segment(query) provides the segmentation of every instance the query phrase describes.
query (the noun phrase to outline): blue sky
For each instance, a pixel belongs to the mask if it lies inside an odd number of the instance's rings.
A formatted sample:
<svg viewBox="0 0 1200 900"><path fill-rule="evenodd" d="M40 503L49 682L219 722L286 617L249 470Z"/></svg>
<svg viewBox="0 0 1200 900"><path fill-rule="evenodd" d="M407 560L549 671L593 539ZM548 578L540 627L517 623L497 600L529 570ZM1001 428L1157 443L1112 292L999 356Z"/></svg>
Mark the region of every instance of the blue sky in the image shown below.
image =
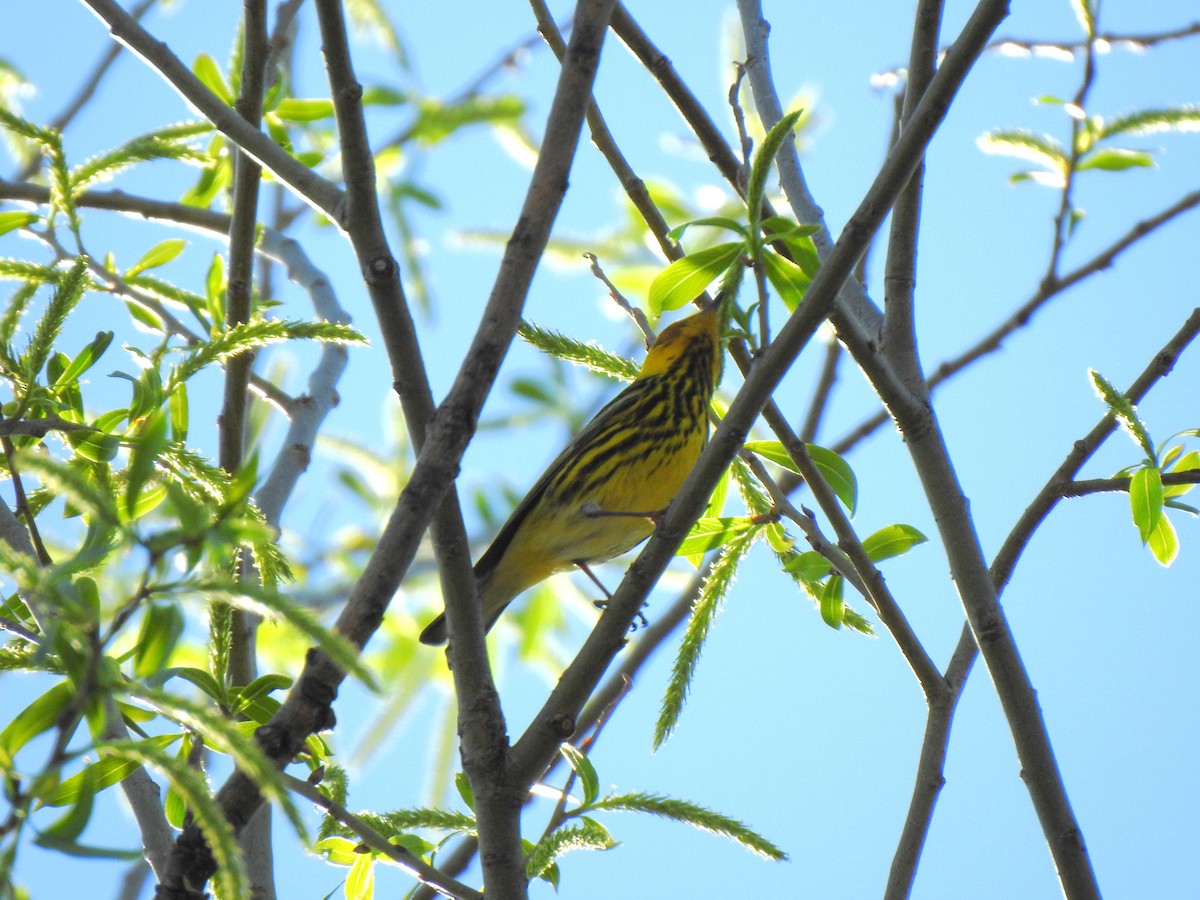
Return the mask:
<svg viewBox="0 0 1200 900"><path fill-rule="evenodd" d="M594 756L603 786L681 796L743 820L791 853L788 863L767 863L714 836L624 813L604 820L622 845L606 854L574 854L563 860L562 896L861 898L880 894L907 805L924 722L924 699L893 642L831 631L760 546L751 555L718 620L677 734L655 754L649 743L673 647L663 648L606 730ZM1113 897L1187 898L1200 878L1199 681L1193 645L1200 622L1196 521L1176 515L1183 551L1170 570L1160 567L1138 541L1124 496L1099 496L1062 503L1028 548L1003 599L1105 893ZM1091 366L1122 387L1134 379L1197 303L1197 217L1193 212L1050 306L995 354L936 393L938 414L989 556L1061 458L1104 412L1086 380ZM1034 292L1046 263L1056 194L1006 180L1018 163L979 152L975 139L994 127L1066 131L1062 112L1030 103L1033 96L1074 94L1078 64L991 56L980 62L930 150L918 279L918 338L927 368L970 344ZM874 176L890 124L891 97L873 89L869 77L906 59L909 4L765 4L781 96L805 93L821 118L802 162L835 235ZM1060 894L1001 711L982 663L977 665L957 714L946 777L914 892L916 898L1052 898ZM420 177L443 196L443 210L420 216L437 315L419 324L435 392L447 389L498 264L498 254L458 241L461 230L510 228L529 174L481 130L454 140L425 159ZM597 95L618 142L643 178L662 177L693 196L720 183L650 80L614 40L606 48ZM8 8L2 54L40 86L22 112L37 122L55 115L103 48L106 32L81 4L48 0ZM1064 260L1068 269L1195 186L1200 159L1195 135L1155 135L1132 142L1156 150L1157 169L1087 176L1076 198L1088 214ZM447 30L445 7L398 8L393 12L427 93L450 96L534 27L524 4L488 4L484 26ZM674 4L637 4L632 11L722 125L728 72L722 35L734 15L728 3L695 0L684 16ZM66 133L74 162L190 112L138 59L120 60L97 104ZM1090 111L1113 116L1139 106L1195 103L1196 42L1192 38L1139 55L1119 50L1102 58ZM886 428L855 449L860 534L897 521L936 533L902 443ZM944 666L961 630L962 614L940 550L933 542L884 567L889 583L936 662ZM582 264L542 266L527 304L529 319L621 349L630 335ZM418 805L436 703L427 700L376 756L354 771L355 809ZM527 487L566 437L544 426L510 441L485 435L467 453L460 485ZM328 431L382 445L390 379L378 344L355 353ZM585 141L556 234L587 240L612 228L622 214L619 187ZM154 14L149 25L186 61L203 51L225 60L240 4L191 2ZM36 899L87 885L95 896L115 896L119 868L28 849L17 871ZM1156 439L1196 425L1200 363L1194 350L1140 407ZM329 230L307 229L306 239L364 332L374 331L348 246ZM1067 2L1017 2L999 33L1024 38L1072 40L1079 34ZM1143 32L1182 26L1195 17L1193 4L1166 0L1152 5L1111 2L1103 8L1105 29ZM511 736L519 734L547 690L542 674L523 670L505 645L498 661ZM541 48L495 85L532 96L531 127L543 123L556 64ZM876 408L863 378L847 366L820 438L831 442ZM338 872L290 852L281 868L282 897L322 897L338 885ZM379 708L353 686L339 700L339 750L348 754ZM516 346L485 415L521 408L506 385L546 370L532 349ZM309 10L298 50L298 94L321 93L323 72ZM801 416L819 353L799 360L779 398L790 415ZM1101 477L1141 458L1129 438L1115 434L1083 475ZM299 495L288 527L303 531L327 509L318 477ZM150 225L122 231L124 265L167 234ZM110 832L88 832L97 844L136 846L128 815L113 809ZM360 80L394 79L386 55L368 46L358 61ZM218 245L196 241L172 275L195 278ZM37 689L6 675L0 698L5 717ZM116 186L150 192L170 172L157 166ZM950 2L946 34L952 36L972 7ZM392 896L408 882L392 872L381 876L380 891ZM8 235L0 239L2 256L34 252ZM867 278L873 297L882 296L878 256ZM375 119L375 140L391 135L396 125ZM526 821L530 836L542 831L536 809Z"/></svg>

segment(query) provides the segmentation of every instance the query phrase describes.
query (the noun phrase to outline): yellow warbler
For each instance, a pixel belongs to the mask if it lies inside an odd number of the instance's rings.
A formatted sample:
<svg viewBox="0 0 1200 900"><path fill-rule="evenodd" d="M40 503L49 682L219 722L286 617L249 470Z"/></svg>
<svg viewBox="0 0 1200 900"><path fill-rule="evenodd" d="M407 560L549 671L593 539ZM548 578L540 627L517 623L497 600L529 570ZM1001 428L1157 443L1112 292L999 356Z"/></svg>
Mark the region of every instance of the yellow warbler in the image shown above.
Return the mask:
<svg viewBox="0 0 1200 900"><path fill-rule="evenodd" d="M517 595L555 573L578 566L590 575L587 564L608 560L633 548L653 532L656 520L678 492L693 467L708 437L708 404L721 369L719 303L665 328L648 352L637 378L593 418L557 457L517 507L474 568L487 629ZM419 636L424 644L441 644L448 637L444 615L439 615Z"/></svg>

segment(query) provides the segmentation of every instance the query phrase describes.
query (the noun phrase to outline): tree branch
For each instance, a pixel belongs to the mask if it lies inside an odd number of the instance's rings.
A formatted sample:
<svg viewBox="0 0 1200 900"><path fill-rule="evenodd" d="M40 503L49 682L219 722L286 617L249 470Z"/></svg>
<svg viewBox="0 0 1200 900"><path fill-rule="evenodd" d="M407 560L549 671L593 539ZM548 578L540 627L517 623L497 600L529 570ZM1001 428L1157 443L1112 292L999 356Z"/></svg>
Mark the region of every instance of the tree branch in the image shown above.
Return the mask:
<svg viewBox="0 0 1200 900"><path fill-rule="evenodd" d="M290 187L300 197L344 228L347 224L344 194L336 185L323 178L290 155L208 89L170 49L147 32L113 0L82 0L107 26L114 39L125 45L150 66L194 109L234 143Z"/></svg>

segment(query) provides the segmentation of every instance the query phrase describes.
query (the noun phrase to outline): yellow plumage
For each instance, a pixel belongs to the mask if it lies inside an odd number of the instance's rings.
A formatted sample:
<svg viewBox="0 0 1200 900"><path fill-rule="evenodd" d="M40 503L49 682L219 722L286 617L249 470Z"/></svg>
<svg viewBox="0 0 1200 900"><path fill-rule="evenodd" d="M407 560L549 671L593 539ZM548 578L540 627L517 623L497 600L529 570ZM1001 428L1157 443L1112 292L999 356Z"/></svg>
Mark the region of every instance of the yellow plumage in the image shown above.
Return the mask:
<svg viewBox="0 0 1200 900"><path fill-rule="evenodd" d="M714 306L666 327L649 351L637 378L593 418L557 457L518 506L474 568L487 628L517 595L555 573L617 557L647 538L654 531L654 516L662 512L678 492L693 467L708 437L708 405L721 368L718 309ZM438 616L420 635L425 644L442 644L447 636L444 616Z"/></svg>

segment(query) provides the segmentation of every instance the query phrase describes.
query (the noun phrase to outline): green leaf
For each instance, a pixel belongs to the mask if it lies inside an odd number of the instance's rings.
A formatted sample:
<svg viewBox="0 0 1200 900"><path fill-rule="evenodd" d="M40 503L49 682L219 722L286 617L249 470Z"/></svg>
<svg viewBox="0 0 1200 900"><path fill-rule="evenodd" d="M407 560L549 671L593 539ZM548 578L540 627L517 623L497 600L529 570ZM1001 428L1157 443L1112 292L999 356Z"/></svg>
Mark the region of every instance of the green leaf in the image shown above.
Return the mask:
<svg viewBox="0 0 1200 900"><path fill-rule="evenodd" d="M174 604L151 603L146 606L143 616L142 625L134 653L134 674L140 678L145 678L163 669L170 657L184 629L184 619L178 607Z"/></svg>
<svg viewBox="0 0 1200 900"><path fill-rule="evenodd" d="M812 550L801 552L792 552L785 561L784 571L798 579L809 582L819 581L832 571L832 564L818 552Z"/></svg>
<svg viewBox="0 0 1200 900"><path fill-rule="evenodd" d="M1200 452L1192 451L1180 456L1175 464L1170 467L1170 471L1174 473L1181 473L1200 469ZM1190 484L1164 486L1164 498L1171 498L1183 495L1189 492L1195 486Z"/></svg>
<svg viewBox="0 0 1200 900"><path fill-rule="evenodd" d="M171 441L177 443L183 444L187 440L189 417L189 406L186 382L181 382L173 388L168 398L171 429Z"/></svg>
<svg viewBox="0 0 1200 900"><path fill-rule="evenodd" d="M341 866L352 866L358 859L360 855L357 850L361 842L341 837L329 837L319 841L313 845L313 850L323 854L330 864Z"/></svg>
<svg viewBox="0 0 1200 900"><path fill-rule="evenodd" d="M285 98L271 111L279 118L286 121L301 122L310 122L330 118L335 114L332 100L323 98L309 99Z"/></svg>
<svg viewBox="0 0 1200 900"><path fill-rule="evenodd" d="M282 341L302 339L333 343L365 343L366 339L349 325L332 322L305 322L271 319L267 319L238 324L213 335L211 339L191 350L172 372L169 390L177 384L187 380L208 365L223 362L234 355Z"/></svg>
<svg viewBox="0 0 1200 900"><path fill-rule="evenodd" d="M7 233L34 223L40 221L42 217L38 214L30 211L16 211L0 212L0 236Z"/></svg>
<svg viewBox="0 0 1200 900"><path fill-rule="evenodd" d="M680 240L688 228L695 227L713 227L729 230L743 237L748 236L748 232L743 224L737 220L729 217L706 217L686 222L670 230L667 235L676 241Z"/></svg>
<svg viewBox="0 0 1200 900"><path fill-rule="evenodd" d="M716 518L702 518L697 521L681 545L676 555L681 556L689 556L699 555L727 544L730 540L751 530L763 527L747 517L718 517Z"/></svg>
<svg viewBox="0 0 1200 900"><path fill-rule="evenodd" d="M457 772L454 778L456 788L460 796L467 808L473 812L475 810L473 793L470 784L469 780L464 772Z"/></svg>
<svg viewBox="0 0 1200 900"><path fill-rule="evenodd" d="M73 700L76 691L69 681L62 681L36 699L14 717L0 734L0 771L12 772L17 752L31 740L54 726L59 716Z"/></svg>
<svg viewBox="0 0 1200 900"><path fill-rule="evenodd" d="M1149 152L1120 148L1100 148L1084 156L1079 162L1076 167L1078 171L1093 169L1112 171L1121 171L1139 167L1148 168L1155 166L1153 158Z"/></svg>
<svg viewBox="0 0 1200 900"><path fill-rule="evenodd" d="M479 124L487 124L495 126L518 125L526 106L520 98L513 95L498 95L475 94L459 102L447 104L432 98L424 98L419 105L419 114L409 133L410 137L427 146L440 142L464 127Z"/></svg>
<svg viewBox="0 0 1200 900"><path fill-rule="evenodd" d="M1130 480L1129 495L1133 520L1144 544L1154 532L1163 513L1164 494L1160 471L1155 467L1147 466L1136 471Z"/></svg>
<svg viewBox="0 0 1200 900"><path fill-rule="evenodd" d="M1157 457L1154 445L1146 427L1139 417L1136 408L1126 395L1118 390L1100 374L1094 370L1089 369L1089 376L1097 393L1108 407L1110 413L1138 443L1146 454L1148 460L1157 463Z"/></svg>
<svg viewBox="0 0 1200 900"><path fill-rule="evenodd" d="M1179 543L1176 531L1172 523L1166 515L1161 515L1147 541L1152 553L1157 561L1165 567L1170 566L1178 555L1179 549Z"/></svg>
<svg viewBox="0 0 1200 900"><path fill-rule="evenodd" d="M58 807L78 802L85 790L90 789L97 793L122 781L142 765L137 761L123 756L106 755L77 774L61 782L51 791L38 799L38 807ZM138 742L163 751L183 737L182 732L155 736Z"/></svg>
<svg viewBox="0 0 1200 900"><path fill-rule="evenodd" d="M127 270L124 277L128 279L150 269L159 267L173 260L180 255L187 245L186 240L174 238L165 240L156 245L146 252L136 264Z"/></svg>
<svg viewBox="0 0 1200 900"><path fill-rule="evenodd" d="M729 242L697 251L670 264L651 283L648 299L649 308L656 316L664 311L679 309L703 293L710 283L719 277L734 264L746 247L743 242Z"/></svg>
<svg viewBox="0 0 1200 900"><path fill-rule="evenodd" d="M201 82L227 105L234 105L234 93L227 82L219 66L213 57L205 53L197 56L192 68L194 73Z"/></svg>
<svg viewBox="0 0 1200 900"><path fill-rule="evenodd" d="M797 265L772 251L763 251L762 260L768 280L776 290L789 312L794 312L801 302L812 279Z"/></svg>
<svg viewBox="0 0 1200 900"><path fill-rule="evenodd" d="M926 536L913 526L902 524L893 524L878 530L862 541L863 547L870 559L874 562L901 555L913 547L927 541Z"/></svg>
<svg viewBox="0 0 1200 900"><path fill-rule="evenodd" d="M96 337L73 358L55 381L54 387L58 388L76 380L96 363L111 344L114 334L111 330L96 333Z"/></svg>
<svg viewBox="0 0 1200 900"><path fill-rule="evenodd" d="M588 757L574 745L564 742L560 747L560 752L579 778L584 794L584 806L590 805L599 795L599 782L598 775L593 765Z"/></svg>
<svg viewBox="0 0 1200 900"><path fill-rule="evenodd" d="M161 333L165 331L163 320L154 312L140 303L126 299L125 305L132 319L143 326L151 332Z"/></svg>
<svg viewBox="0 0 1200 900"><path fill-rule="evenodd" d="M843 623L845 607L843 592L843 578L839 575L833 575L825 585L820 597L820 611L822 619L826 624L835 629L840 629Z"/></svg>
<svg viewBox="0 0 1200 900"><path fill-rule="evenodd" d="M126 470L125 511L132 518L143 489L154 473L167 442L167 424L165 411L160 408L155 410L145 419L130 453L129 462Z"/></svg>
<svg viewBox="0 0 1200 900"><path fill-rule="evenodd" d="M228 704L226 692L219 682L206 670L194 667L173 667L162 671L147 679L147 683L157 686L161 686L174 677L179 677L194 685L219 704Z"/></svg>
<svg viewBox="0 0 1200 900"><path fill-rule="evenodd" d="M73 843L80 837L89 822L93 808L95 794L98 789L95 783L95 776L90 766L80 774L81 781L71 808L58 820L42 831L42 835L47 836L56 841Z"/></svg>
<svg viewBox="0 0 1200 900"><path fill-rule="evenodd" d="M837 496L852 515L856 512L857 494L857 480L853 471L843 458L832 450L813 444L808 444L807 448L811 457Z"/></svg>
<svg viewBox="0 0 1200 900"><path fill-rule="evenodd" d="M347 874L344 891L346 900L373 900L374 894L374 855L369 852L358 852Z"/></svg>
<svg viewBox="0 0 1200 900"><path fill-rule="evenodd" d="M811 236L821 230L818 225L800 225L784 216L771 216L763 221L762 226L764 242L772 244L783 243L787 249L792 259L810 279L815 276L820 266L819 256Z"/></svg>
<svg viewBox="0 0 1200 900"><path fill-rule="evenodd" d="M598 810L614 810L642 812L684 823L705 831L732 839L747 849L765 858L776 861L783 861L789 858L784 851L739 821L696 804L686 801L654 794L634 793L622 795L613 795L597 801L592 808Z"/></svg>

